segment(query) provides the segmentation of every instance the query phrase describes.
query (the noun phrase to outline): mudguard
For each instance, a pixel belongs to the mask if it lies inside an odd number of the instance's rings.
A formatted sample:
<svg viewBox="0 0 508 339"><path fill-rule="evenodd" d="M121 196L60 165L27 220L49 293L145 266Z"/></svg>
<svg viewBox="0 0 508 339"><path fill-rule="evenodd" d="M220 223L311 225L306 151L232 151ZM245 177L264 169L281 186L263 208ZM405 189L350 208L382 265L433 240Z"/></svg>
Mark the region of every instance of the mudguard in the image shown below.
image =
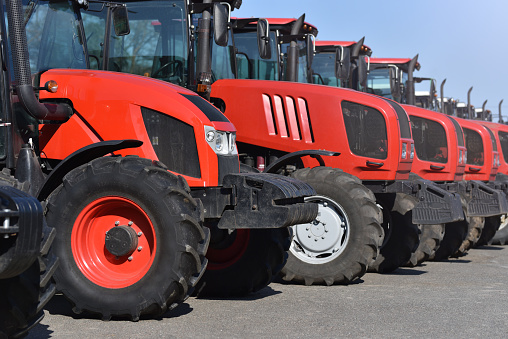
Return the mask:
<svg viewBox="0 0 508 339"><path fill-rule="evenodd" d="M459 194L449 192L439 187L432 182L428 180L420 178L414 178L412 180L418 202L412 211L413 224L437 224L448 223L463 220L463 213L461 200Z"/></svg>
<svg viewBox="0 0 508 339"><path fill-rule="evenodd" d="M140 147L143 143L143 141L126 139L128 140L116 140L104 141L92 144L82 148L72 153L59 163L47 178L37 195L38 199L41 201L45 200L50 194L55 189L61 184L64 176L72 170L92 160L122 149Z"/></svg>
<svg viewBox="0 0 508 339"><path fill-rule="evenodd" d="M469 187L465 188L472 193L466 196L467 204L467 214L470 216L481 216L485 217L499 215L508 213L508 204L505 193L491 186L479 181L470 181L465 184Z"/></svg>
<svg viewBox="0 0 508 339"><path fill-rule="evenodd" d="M303 198L317 194L310 185L290 177L265 173L241 173L226 175L223 182L223 188L232 190L231 205L225 209L219 221L218 228L225 229L270 228L280 228L313 221L317 217L318 209L317 204L305 203Z"/></svg>
<svg viewBox="0 0 508 339"><path fill-rule="evenodd" d="M19 275L31 266L39 254L41 244L43 224L43 209L39 201L35 198L11 186L0 186L0 279L10 278Z"/></svg>

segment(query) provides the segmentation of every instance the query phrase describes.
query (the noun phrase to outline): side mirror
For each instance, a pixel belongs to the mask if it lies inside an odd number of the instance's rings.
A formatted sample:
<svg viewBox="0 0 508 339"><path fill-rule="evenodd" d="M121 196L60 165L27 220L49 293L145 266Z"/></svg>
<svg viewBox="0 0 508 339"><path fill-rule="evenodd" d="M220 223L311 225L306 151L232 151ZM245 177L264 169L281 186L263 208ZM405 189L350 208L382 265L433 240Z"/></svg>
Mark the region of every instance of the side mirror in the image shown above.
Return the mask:
<svg viewBox="0 0 508 339"><path fill-rule="evenodd" d="M271 59L271 52L270 35L269 24L266 19L259 19L257 23L257 32L258 48L259 54L261 59Z"/></svg>
<svg viewBox="0 0 508 339"><path fill-rule="evenodd" d="M389 70L390 80L390 88L393 98L400 98L402 94L401 92L400 79L399 72L399 68L395 66L390 66Z"/></svg>
<svg viewBox="0 0 508 339"><path fill-rule="evenodd" d="M128 15L127 7L125 6L120 6L112 9L113 17L113 23L115 34L118 36L122 36L127 35L130 33L130 29Z"/></svg>
<svg viewBox="0 0 508 339"><path fill-rule="evenodd" d="M335 71L336 77L342 81L347 81L350 76L351 63L350 56L350 49L339 46L336 50Z"/></svg>
<svg viewBox="0 0 508 339"><path fill-rule="evenodd" d="M215 43L220 46L224 47L228 45L228 38L229 34L228 30L229 16L229 12L228 8L224 5L220 3L214 3L213 8L213 30Z"/></svg>
<svg viewBox="0 0 508 339"><path fill-rule="evenodd" d="M315 39L314 35L310 34L307 34L306 37L307 57L307 70L310 70L312 66L313 58L315 54Z"/></svg>
<svg viewBox="0 0 508 339"><path fill-rule="evenodd" d="M358 59L358 81L361 86L364 90L367 86L368 74L369 71L367 63L365 59L365 57L361 56Z"/></svg>

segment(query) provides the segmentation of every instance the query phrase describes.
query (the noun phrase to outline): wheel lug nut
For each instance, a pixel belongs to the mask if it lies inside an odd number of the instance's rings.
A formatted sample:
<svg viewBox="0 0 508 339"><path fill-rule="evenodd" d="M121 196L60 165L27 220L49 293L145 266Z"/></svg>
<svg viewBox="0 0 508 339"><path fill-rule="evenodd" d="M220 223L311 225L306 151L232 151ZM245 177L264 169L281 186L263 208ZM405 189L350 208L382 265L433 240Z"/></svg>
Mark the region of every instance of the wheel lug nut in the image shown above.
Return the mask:
<svg viewBox="0 0 508 339"><path fill-rule="evenodd" d="M318 240L317 238L314 239L316 243Z"/></svg>
<svg viewBox="0 0 508 339"><path fill-rule="evenodd" d="M141 232L139 232L137 233L138 237L142 236L143 233Z"/></svg>
<svg viewBox="0 0 508 339"><path fill-rule="evenodd" d="M128 261L132 261L133 259L132 255L131 257L130 255L128 258Z"/></svg>
<svg viewBox="0 0 508 339"><path fill-rule="evenodd" d="M144 248L141 246L140 246L136 249L139 251L140 251Z"/></svg>
<svg viewBox="0 0 508 339"><path fill-rule="evenodd" d="M308 238L311 238L311 235L308 235Z"/></svg>
<svg viewBox="0 0 508 339"><path fill-rule="evenodd" d="M119 226L120 222L121 221L115 221L115 226Z"/></svg>
<svg viewBox="0 0 508 339"><path fill-rule="evenodd" d="M306 227L306 230L309 231L310 229L310 227Z"/></svg>
<svg viewBox="0 0 508 339"><path fill-rule="evenodd" d="M323 236L320 238L325 239L325 237Z"/></svg>
<svg viewBox="0 0 508 339"><path fill-rule="evenodd" d="M128 226L132 226L133 225L133 221L129 221L128 224Z"/></svg>
<svg viewBox="0 0 508 339"><path fill-rule="evenodd" d="M324 207L327 207L328 205L327 201L326 203L325 201L323 204Z"/></svg>

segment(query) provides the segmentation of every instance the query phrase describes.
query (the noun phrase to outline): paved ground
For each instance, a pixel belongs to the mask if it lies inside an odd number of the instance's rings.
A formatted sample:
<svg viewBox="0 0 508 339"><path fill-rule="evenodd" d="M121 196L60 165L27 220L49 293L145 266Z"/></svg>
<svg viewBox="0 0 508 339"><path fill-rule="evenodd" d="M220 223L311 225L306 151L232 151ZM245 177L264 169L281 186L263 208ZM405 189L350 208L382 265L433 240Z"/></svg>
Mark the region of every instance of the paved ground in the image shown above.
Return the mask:
<svg viewBox="0 0 508 339"><path fill-rule="evenodd" d="M221 300L198 299L192 298L172 312L156 320L146 320L135 323L127 321L104 321L75 317L63 296L54 297L47 308L45 320L31 331L27 338L261 338L275 337L292 338L404 338L408 337L431 338L508 338L508 247L490 247L473 250L464 258L442 262L430 262L414 269L404 268L396 270L393 274L382 275L368 273L359 283L348 286L304 286L275 283L248 298Z"/></svg>

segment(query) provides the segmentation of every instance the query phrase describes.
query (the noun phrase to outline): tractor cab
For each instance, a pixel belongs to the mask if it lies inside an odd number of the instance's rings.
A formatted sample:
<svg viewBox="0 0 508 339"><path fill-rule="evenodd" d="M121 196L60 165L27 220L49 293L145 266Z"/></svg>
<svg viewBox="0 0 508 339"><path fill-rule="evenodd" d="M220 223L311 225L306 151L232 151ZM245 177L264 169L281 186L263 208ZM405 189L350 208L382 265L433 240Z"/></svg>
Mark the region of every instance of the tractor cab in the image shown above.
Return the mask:
<svg viewBox="0 0 508 339"><path fill-rule="evenodd" d="M374 94L392 99L400 103L414 104L414 83L413 72L420 69L420 65L418 62L418 55L412 59L406 58L370 58L370 70L368 76L366 92Z"/></svg>
<svg viewBox="0 0 508 339"><path fill-rule="evenodd" d="M232 21L237 56L238 78L243 79L274 80L282 80L305 83L312 83L311 73L312 57L314 53L315 38L319 32L316 27L304 21L305 15L297 19L275 18L262 19L250 18L237 18ZM266 48L258 49L258 44L266 45ZM262 56L264 50L266 54ZM261 39L262 43L258 43Z"/></svg>
<svg viewBox="0 0 508 339"><path fill-rule="evenodd" d="M315 54L312 66L314 83L330 86L349 88L361 91L365 89L368 70L368 61L373 51L368 46L364 45L364 37L357 42L353 41L316 41Z"/></svg>

